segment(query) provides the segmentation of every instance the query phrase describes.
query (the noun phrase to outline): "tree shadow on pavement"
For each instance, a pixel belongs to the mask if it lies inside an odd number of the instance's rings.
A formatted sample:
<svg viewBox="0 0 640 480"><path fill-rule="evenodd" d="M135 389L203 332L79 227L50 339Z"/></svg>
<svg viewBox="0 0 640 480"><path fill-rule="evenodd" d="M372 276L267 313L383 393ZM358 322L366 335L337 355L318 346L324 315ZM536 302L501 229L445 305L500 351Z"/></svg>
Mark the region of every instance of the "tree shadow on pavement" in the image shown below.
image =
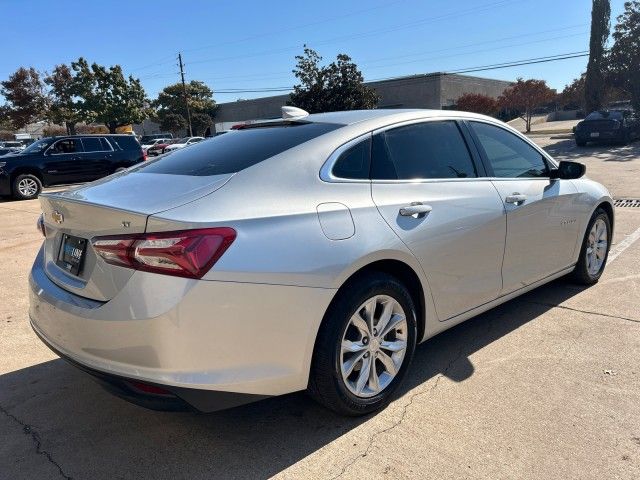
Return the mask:
<svg viewBox="0 0 640 480"><path fill-rule="evenodd" d="M54 360L0 376L0 407L29 434L35 432L43 450L47 452L65 474L75 478L270 478L376 416L360 418L344 418L327 411L301 393L274 398L230 410L204 415L199 414L153 412L129 404L106 393L86 375L61 360ZM461 383L475 372L470 355L540 316L555 305L582 291L562 281L556 281L520 297L434 337L418 347L413 364L397 398L439 375ZM8 433L0 433L0 443L12 441ZM30 455L34 453L16 448L13 455ZM328 476L338 472L327 471Z"/></svg>
<svg viewBox="0 0 640 480"><path fill-rule="evenodd" d="M566 139L551 144L544 147L544 150L558 160L563 160L584 161L585 157L592 157L598 160L609 162L627 162L636 160L640 160L640 141L636 141L625 146L613 144L589 144L583 147L578 147L573 139Z"/></svg>

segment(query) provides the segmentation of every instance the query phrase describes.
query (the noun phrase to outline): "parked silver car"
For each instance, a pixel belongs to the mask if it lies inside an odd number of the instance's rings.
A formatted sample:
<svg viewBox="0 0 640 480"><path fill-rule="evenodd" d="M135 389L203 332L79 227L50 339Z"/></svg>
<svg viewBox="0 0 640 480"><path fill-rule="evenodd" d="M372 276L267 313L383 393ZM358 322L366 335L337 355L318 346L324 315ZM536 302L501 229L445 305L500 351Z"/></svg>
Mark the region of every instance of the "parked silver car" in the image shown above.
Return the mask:
<svg viewBox="0 0 640 480"><path fill-rule="evenodd" d="M40 195L43 214L39 225L46 238L30 275L30 316L35 333L56 352L99 379L115 394L152 408L181 408L188 405L204 412L305 389L322 404L343 414L360 415L384 406L405 376L417 343L512 298L568 273L583 285L597 282L605 265L613 231L613 204L606 188L585 178L582 164L555 161L523 135L493 118L461 112L418 110L370 110L308 115L290 107L282 120L251 125L66 192Z"/></svg>

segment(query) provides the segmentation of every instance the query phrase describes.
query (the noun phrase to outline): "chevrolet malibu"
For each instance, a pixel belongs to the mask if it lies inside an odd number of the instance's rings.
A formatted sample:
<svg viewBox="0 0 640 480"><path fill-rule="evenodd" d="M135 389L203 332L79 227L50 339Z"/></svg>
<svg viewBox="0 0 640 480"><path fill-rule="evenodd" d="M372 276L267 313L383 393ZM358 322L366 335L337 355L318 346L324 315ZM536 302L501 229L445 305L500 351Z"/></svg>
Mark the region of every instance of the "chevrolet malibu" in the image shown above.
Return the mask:
<svg viewBox="0 0 640 480"><path fill-rule="evenodd" d="M305 389L320 403L344 415L361 415L385 406L406 375L417 343L491 308L563 275L585 285L597 282L605 266L614 227L613 203L605 187L584 177L583 164L556 161L524 136L496 119L464 112L417 110L377 110L314 114L283 106L283 119L254 124L66 192L42 194L39 227L45 238L30 275L30 318L35 333L53 350L100 381L111 392L148 408L210 411Z"/></svg>

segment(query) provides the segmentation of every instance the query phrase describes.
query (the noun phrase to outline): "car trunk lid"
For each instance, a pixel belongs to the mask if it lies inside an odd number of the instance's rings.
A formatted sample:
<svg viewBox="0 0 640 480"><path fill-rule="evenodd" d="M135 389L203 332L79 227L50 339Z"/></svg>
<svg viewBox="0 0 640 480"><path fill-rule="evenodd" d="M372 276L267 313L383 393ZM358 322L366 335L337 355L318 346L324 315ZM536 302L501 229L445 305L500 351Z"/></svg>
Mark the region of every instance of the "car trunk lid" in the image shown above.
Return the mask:
<svg viewBox="0 0 640 480"><path fill-rule="evenodd" d="M114 297L124 286L134 272L132 269L108 264L98 257L91 245L91 239L100 236L144 233L150 215L186 204L211 193L223 186L232 174L204 177L147 173L138 172L134 170L120 173L90 184L63 192L42 194L40 198L46 232L45 249L45 270L49 278L60 287L83 297L106 302ZM80 269L77 274L58 261L65 241L70 244L74 237L84 240L85 249Z"/></svg>

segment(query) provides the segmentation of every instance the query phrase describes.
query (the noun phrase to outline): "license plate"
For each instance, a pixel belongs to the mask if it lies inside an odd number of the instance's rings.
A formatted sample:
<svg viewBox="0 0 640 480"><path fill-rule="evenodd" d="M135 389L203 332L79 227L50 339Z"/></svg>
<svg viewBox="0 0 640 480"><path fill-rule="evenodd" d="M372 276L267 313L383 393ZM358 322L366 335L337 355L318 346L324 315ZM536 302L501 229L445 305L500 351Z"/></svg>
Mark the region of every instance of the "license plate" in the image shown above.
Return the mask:
<svg viewBox="0 0 640 480"><path fill-rule="evenodd" d="M85 239L65 234L63 235L59 254L56 263L61 267L73 275L77 275L80 273L85 254L87 241Z"/></svg>
<svg viewBox="0 0 640 480"><path fill-rule="evenodd" d="M600 135L600 133L598 132L592 132L591 131L590 136L596 138L594 137L599 137Z"/></svg>

